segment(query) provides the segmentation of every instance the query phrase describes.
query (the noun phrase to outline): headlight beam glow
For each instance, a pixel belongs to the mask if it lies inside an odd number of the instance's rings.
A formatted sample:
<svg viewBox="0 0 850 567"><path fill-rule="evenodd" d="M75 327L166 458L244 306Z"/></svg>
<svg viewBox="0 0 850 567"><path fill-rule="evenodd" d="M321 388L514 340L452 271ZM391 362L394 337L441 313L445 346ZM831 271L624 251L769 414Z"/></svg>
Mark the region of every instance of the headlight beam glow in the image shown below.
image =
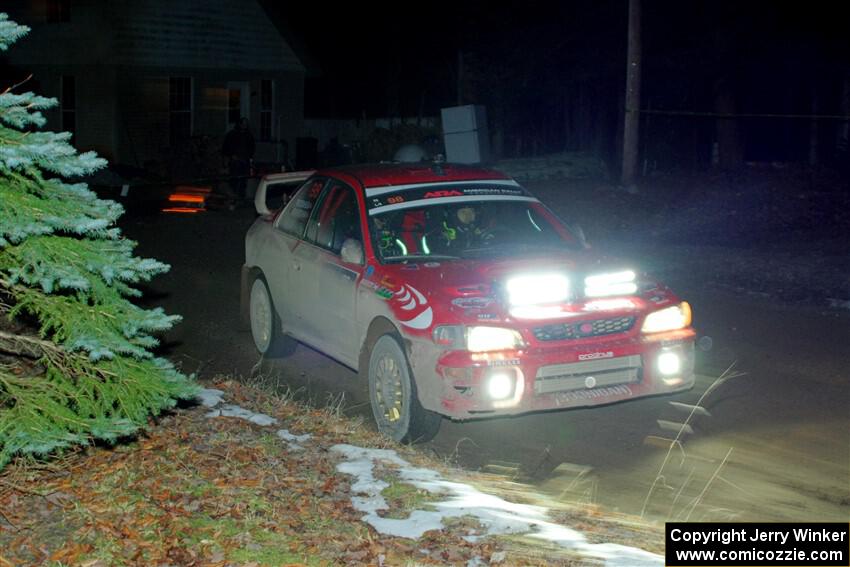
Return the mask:
<svg viewBox="0 0 850 567"><path fill-rule="evenodd" d="M681 302L680 304L671 306L648 314L645 319L642 328L642 333L654 333L682 329L691 325L691 310L688 302Z"/></svg>
<svg viewBox="0 0 850 567"><path fill-rule="evenodd" d="M536 275L527 275L515 276L507 280L506 286L511 306L517 306L536 305L561 302L567 300L569 296L569 280L564 274L538 274Z"/></svg>
<svg viewBox="0 0 850 567"><path fill-rule="evenodd" d="M474 352L482 352L513 349L523 347L523 342L521 336L518 331L512 329L496 327L482 326L467 327L466 340L468 350Z"/></svg>

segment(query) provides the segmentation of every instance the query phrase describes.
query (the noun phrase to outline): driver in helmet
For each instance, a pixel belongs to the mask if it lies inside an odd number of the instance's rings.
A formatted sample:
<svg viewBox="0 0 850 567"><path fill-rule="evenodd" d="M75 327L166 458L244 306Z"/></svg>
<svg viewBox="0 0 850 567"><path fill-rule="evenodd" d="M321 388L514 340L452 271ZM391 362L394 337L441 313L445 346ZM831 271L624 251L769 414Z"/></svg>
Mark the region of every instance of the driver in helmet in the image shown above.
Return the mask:
<svg viewBox="0 0 850 567"><path fill-rule="evenodd" d="M492 235L486 228L481 226L478 212L474 206L464 206L459 208L442 223L442 237L447 248L456 250L477 247L486 244L487 240L491 239Z"/></svg>

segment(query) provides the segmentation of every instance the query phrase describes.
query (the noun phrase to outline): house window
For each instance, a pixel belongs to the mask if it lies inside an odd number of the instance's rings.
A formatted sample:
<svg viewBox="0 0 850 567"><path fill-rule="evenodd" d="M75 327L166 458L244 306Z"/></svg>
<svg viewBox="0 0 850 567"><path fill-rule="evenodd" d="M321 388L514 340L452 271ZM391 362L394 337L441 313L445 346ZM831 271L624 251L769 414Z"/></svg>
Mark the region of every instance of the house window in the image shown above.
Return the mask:
<svg viewBox="0 0 850 567"><path fill-rule="evenodd" d="M260 119L259 132L261 141L270 141L273 136L273 115L274 85L272 80L266 79L261 80L260 99Z"/></svg>
<svg viewBox="0 0 850 567"><path fill-rule="evenodd" d="M75 143L76 133L76 88L74 76L61 76L61 95L60 99L61 127L62 131L66 131L72 133L72 143Z"/></svg>
<svg viewBox="0 0 850 567"><path fill-rule="evenodd" d="M171 77L169 85L170 134L170 140L173 146L176 142L190 138L192 130L192 82L190 77Z"/></svg>
<svg viewBox="0 0 850 567"><path fill-rule="evenodd" d="M49 23L61 23L70 21L70 0L47 0L46 5L46 21Z"/></svg>

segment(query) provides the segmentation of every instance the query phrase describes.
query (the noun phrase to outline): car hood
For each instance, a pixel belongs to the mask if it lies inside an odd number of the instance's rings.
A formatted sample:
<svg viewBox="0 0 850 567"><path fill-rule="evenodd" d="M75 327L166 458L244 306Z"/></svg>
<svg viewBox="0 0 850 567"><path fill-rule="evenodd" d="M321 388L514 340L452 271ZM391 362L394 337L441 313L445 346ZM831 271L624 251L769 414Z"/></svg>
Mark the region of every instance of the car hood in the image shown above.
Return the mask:
<svg viewBox="0 0 850 567"><path fill-rule="evenodd" d="M601 255L590 250L583 250L521 258L436 261L386 265L384 284L391 289L399 289L402 297L407 298L407 292L423 297L449 320L464 323L486 320L495 321L519 317L511 313L504 299L503 285L506 280L514 275L559 272L570 277L572 287L577 287L585 275L634 269L633 265L615 258ZM619 306L631 311L644 309L650 303L661 305L675 299L668 289L642 273L639 277L639 296L633 296L630 304L621 302ZM564 305L565 317L579 315L591 301L576 298ZM589 310L599 312L595 306Z"/></svg>

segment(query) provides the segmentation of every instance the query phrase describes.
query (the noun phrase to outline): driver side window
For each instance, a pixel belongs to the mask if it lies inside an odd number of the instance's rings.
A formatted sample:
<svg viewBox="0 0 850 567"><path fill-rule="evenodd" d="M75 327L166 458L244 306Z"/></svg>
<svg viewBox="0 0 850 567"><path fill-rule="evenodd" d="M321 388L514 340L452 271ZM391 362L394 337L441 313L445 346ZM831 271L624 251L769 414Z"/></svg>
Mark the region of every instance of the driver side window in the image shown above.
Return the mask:
<svg viewBox="0 0 850 567"><path fill-rule="evenodd" d="M314 211L307 225L304 239L339 255L344 241L350 237L362 242L361 224L358 203L353 189L341 182L333 180L324 191L319 204Z"/></svg>

